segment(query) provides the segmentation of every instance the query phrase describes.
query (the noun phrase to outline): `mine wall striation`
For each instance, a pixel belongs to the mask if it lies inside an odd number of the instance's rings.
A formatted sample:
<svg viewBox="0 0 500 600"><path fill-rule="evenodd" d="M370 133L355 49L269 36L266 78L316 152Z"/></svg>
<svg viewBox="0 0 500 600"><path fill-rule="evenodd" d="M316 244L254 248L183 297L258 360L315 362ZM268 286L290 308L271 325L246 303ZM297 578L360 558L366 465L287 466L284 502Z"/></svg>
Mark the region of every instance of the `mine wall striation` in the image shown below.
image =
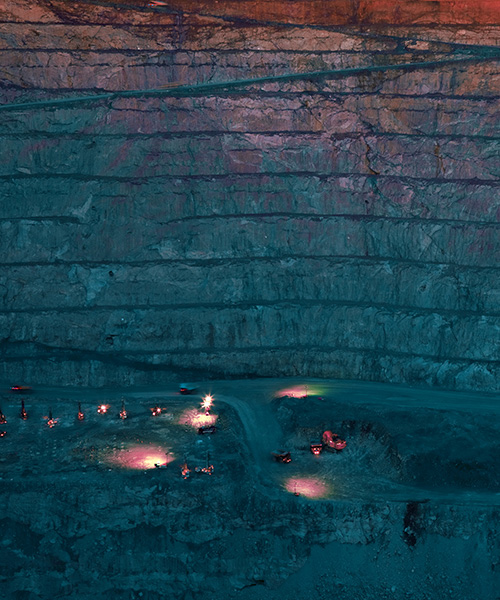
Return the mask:
<svg viewBox="0 0 500 600"><path fill-rule="evenodd" d="M2 112L0 130L3 158L0 164L0 336L2 379L90 384L156 382L186 374L210 376L303 375L375 380L496 391L499 384L500 282L498 92L498 60L471 61L431 68L360 74L326 80L274 82L198 97L148 96ZM174 12L88 3L39 2L34 5L21 2L0 9L3 103L66 98L127 89L154 89L170 83L197 84L312 71L484 56L482 48L498 46L499 28L492 22L426 27L432 20L364 29L313 28L301 21L279 25Z"/></svg>
<svg viewBox="0 0 500 600"><path fill-rule="evenodd" d="M150 600L165 598L237 598L247 587L262 586L266 598L278 598L289 591L302 600L314 594L324 600L334 591L348 592L355 600L398 597L432 599L438 589L442 598L465 598L475 593L477 598L494 599L498 568L498 536L488 527L498 519L498 508L449 506L423 502L372 504L365 502L310 503L294 497L276 503L252 490L243 498L230 493L226 485L218 495L200 488L187 490L171 483L146 482L146 474L117 487L106 482L106 475L93 479L91 495L84 481L90 474L85 472L81 481L68 486L39 481L38 486L6 483L0 501L2 512L1 577L5 580L4 591L9 598L143 598ZM309 560L315 565L309 574L300 570ZM454 558L443 571L443 557L448 554ZM315 578L315 568L324 575Z"/></svg>

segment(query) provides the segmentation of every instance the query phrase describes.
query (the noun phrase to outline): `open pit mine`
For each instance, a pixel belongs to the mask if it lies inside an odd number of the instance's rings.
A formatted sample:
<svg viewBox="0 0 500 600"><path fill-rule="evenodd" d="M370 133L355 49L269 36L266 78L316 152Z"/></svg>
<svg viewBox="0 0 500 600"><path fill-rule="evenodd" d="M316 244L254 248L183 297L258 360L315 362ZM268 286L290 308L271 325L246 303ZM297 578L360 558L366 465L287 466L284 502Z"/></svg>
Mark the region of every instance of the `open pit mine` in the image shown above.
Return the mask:
<svg viewBox="0 0 500 600"><path fill-rule="evenodd" d="M498 394L500 390L500 216L499 173L500 3L495 0L152 0L0 0L0 596L9 600L325 600L337 596L352 600L497 600L500 596L500 463Z"/></svg>

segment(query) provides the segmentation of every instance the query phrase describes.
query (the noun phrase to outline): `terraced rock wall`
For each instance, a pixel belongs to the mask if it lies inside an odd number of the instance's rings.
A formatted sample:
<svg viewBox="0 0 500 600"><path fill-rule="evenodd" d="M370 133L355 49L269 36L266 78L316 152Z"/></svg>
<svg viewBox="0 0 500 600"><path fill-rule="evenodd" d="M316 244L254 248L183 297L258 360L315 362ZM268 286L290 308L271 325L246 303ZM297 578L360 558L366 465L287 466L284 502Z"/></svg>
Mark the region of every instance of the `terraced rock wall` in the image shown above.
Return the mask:
<svg viewBox="0 0 500 600"><path fill-rule="evenodd" d="M411 17L396 27L388 16L383 24L349 27L309 26L305 14L293 24L271 24L244 19L227 20L223 3L214 15L154 9L142 4L40 2L1 6L0 52L3 103L56 99L122 90L157 88L170 83L196 84L335 69L461 59L465 61L321 79L273 82L184 97L153 95L1 112L0 215L0 340L2 352L0 379L104 385L117 381L135 383L179 377L301 375L414 383L466 389L498 390L500 313L498 155L498 60L483 60L498 43L499 31L492 16L477 25L472 17L460 26Z"/></svg>
<svg viewBox="0 0 500 600"><path fill-rule="evenodd" d="M0 500L4 516L1 521L4 541L0 552L6 599L72 597L103 600L183 598L255 598L251 592L255 585L260 598L276 599L286 592L301 600L313 594L321 600L326 600L334 590L348 592L353 600L383 598L431 599L438 593L442 598L463 600L473 593L486 600L494 600L498 581L498 535L487 525L499 517L495 507L427 506L423 504L316 503L271 502L255 494L243 499L226 492L226 497L207 500L207 490L174 491L174 485L129 480L121 490L110 488L110 481L94 477L91 500L86 484L74 483L72 489L44 481L27 489L21 484L7 484ZM406 516L413 505L417 512L418 541L415 546L404 543Z"/></svg>

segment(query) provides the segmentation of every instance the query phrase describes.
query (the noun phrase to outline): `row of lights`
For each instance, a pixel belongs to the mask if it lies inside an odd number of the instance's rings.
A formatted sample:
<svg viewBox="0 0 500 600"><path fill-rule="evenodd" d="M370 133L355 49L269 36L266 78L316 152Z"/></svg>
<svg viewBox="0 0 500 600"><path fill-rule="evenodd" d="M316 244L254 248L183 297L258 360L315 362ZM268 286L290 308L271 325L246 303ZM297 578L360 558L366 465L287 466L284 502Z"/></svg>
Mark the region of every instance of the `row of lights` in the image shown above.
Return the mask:
<svg viewBox="0 0 500 600"><path fill-rule="evenodd" d="M47 421L47 425L50 429L57 424L58 420L53 418L51 409L50 408L48 417L44 417ZM28 414L23 400L22 399L20 413L19 415L22 420L28 420ZM119 418L123 420L128 419L128 414L123 401L119 414ZM102 404L97 407L97 413L102 414L106 414L110 406L106 404ZM77 417L78 421L82 421L85 419L85 415L81 407L81 403L79 403ZM150 409L153 417L161 414L162 410L160 407L156 406ZM7 424L7 419L0 408L0 425ZM4 437L7 432L0 432L0 437Z"/></svg>
<svg viewBox="0 0 500 600"><path fill-rule="evenodd" d="M213 401L213 397L210 395L206 395L201 405L205 412L205 415L209 416ZM43 417L47 419L47 426L51 428L57 424L58 420L53 418L51 409L50 408L48 417ZM21 400L20 418L23 420L28 420L28 414L25 405L24 400ZM125 403L122 399L121 409L119 413L119 418L123 420L128 419L128 414L125 407ZM97 414L106 414L110 408L110 404L100 404L97 409ZM150 408L151 414L154 418L162 414L162 408L157 405L152 408ZM78 403L78 408L77 419L82 422L85 418L85 415L81 407L81 403ZM0 425L6 424L8 421L0 408ZM6 432L1 432L0 437L4 437Z"/></svg>

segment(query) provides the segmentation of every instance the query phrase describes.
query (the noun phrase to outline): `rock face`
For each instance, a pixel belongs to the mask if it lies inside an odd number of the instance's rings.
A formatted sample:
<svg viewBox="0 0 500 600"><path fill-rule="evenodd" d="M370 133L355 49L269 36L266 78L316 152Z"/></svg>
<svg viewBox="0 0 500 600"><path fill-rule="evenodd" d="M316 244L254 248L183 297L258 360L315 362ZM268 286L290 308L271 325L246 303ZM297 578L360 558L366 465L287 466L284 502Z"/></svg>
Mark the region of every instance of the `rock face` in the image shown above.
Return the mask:
<svg viewBox="0 0 500 600"><path fill-rule="evenodd" d="M103 477L101 481L94 480L91 500L85 483L71 489L46 484L33 488L7 486L9 499L0 503L9 516L1 519L3 538L1 573L7 598L56 598L157 600L161 598L262 598L277 600L286 592L301 600L314 596L322 600L331 597L332 590L348 592L355 600L383 598L427 599L437 597L465 600L472 592L487 600L494 600L498 581L498 536L487 527L499 517L497 508L429 507L421 503L375 505L343 503L312 506L298 501L274 505L254 493L236 503L233 497L206 503L206 492L174 493L171 486L155 483L146 488L146 477L127 483L121 491L110 490ZM415 546L404 538L411 515L419 537ZM453 563L443 572L443 559L452 555ZM256 585L259 595L246 595Z"/></svg>
<svg viewBox="0 0 500 600"><path fill-rule="evenodd" d="M153 89L173 82L190 85L336 69L461 59L467 61L310 80L278 81L223 91L178 96L150 95L2 112L0 182L0 329L2 378L101 385L115 381L135 383L197 373L212 376L297 375L419 383L466 389L498 390L500 330L498 154L498 65L490 48L498 44L499 32L496 3L448 2L405 2L398 21L382 2L378 11L352 14L345 28L333 9L327 22L318 18L332 2L308 3L311 13L267 14L276 3L261 2L250 16L245 3L220 3L215 13L201 6L199 15L188 2L153 9L143 4L39 2L0 7L3 103L66 98L120 90ZM432 5L432 18L416 14Z"/></svg>

